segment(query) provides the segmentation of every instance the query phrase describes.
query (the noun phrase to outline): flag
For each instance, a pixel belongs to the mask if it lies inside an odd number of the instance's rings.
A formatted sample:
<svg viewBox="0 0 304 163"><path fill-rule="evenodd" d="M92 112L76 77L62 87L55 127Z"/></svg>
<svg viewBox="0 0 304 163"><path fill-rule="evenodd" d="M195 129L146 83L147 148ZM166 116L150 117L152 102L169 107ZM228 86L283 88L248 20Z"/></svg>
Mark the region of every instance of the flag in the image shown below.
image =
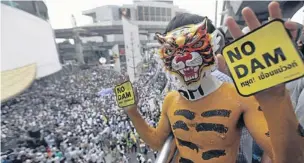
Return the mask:
<svg viewBox="0 0 304 163"><path fill-rule="evenodd" d="M107 88L105 89L104 89L97 93L97 95L102 96L110 95L113 94L113 89L111 88Z"/></svg>

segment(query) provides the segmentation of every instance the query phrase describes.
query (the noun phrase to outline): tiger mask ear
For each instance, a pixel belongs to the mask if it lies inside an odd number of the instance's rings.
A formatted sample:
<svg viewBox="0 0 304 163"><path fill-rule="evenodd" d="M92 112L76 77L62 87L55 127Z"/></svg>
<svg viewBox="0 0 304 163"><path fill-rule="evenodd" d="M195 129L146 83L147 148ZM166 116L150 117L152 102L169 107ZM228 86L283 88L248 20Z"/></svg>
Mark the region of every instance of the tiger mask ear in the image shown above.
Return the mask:
<svg viewBox="0 0 304 163"><path fill-rule="evenodd" d="M200 33L203 35L205 35L206 34L208 29L207 24L207 18L205 18L204 21L198 24L196 24L196 30L195 34Z"/></svg>
<svg viewBox="0 0 304 163"><path fill-rule="evenodd" d="M156 34L155 32L155 37L160 44L162 45L166 42L165 37L161 34L157 32Z"/></svg>

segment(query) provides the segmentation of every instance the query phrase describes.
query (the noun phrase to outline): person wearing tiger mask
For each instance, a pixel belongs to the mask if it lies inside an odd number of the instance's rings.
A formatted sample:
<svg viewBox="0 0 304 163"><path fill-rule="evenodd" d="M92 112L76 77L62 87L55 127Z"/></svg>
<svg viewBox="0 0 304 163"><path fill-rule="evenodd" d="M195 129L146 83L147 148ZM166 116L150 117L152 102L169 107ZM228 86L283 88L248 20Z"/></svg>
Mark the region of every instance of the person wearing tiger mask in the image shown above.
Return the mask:
<svg viewBox="0 0 304 163"><path fill-rule="evenodd" d="M217 61L215 55L221 41L218 36L218 33L213 32L212 26L210 20L189 14L181 14L172 19L167 28L164 34L157 33L156 36L161 45L160 56L167 70L180 79L182 85L177 91L169 92L166 96L163 103L161 116L156 128L149 126L141 116L137 109L137 104L124 108L129 117L140 136L149 146L155 150L160 150L169 134L173 133L178 152L177 161L181 163L206 163L210 162L223 163L235 163L240 142L240 126L245 125L254 139L274 162L279 163L284 163L289 162L296 163L300 163L304 162L304 131L302 126L298 122L294 113L289 95L283 84L273 87L249 97L243 97L238 94L233 84L221 82L210 74L216 69ZM261 25L253 11L247 7L241 12L250 30L256 29ZM235 40L244 34L233 18L228 18L226 22L228 29ZM282 18L280 8L278 2L271 2L268 7L271 18ZM293 34L294 23L289 21L284 26Z"/></svg>

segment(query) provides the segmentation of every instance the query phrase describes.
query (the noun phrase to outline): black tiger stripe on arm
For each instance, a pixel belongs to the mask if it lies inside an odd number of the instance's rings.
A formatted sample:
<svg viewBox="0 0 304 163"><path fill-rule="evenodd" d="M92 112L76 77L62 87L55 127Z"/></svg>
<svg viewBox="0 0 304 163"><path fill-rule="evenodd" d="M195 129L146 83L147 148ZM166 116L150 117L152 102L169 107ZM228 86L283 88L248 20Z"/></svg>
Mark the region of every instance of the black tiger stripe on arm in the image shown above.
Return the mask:
<svg viewBox="0 0 304 163"><path fill-rule="evenodd" d="M178 116L182 116L189 120L193 120L195 117L195 113L189 110L183 109L181 110L176 110L174 113L174 115Z"/></svg>
<svg viewBox="0 0 304 163"><path fill-rule="evenodd" d="M179 163L194 163L192 160L181 157L179 160Z"/></svg>
<svg viewBox="0 0 304 163"><path fill-rule="evenodd" d="M196 130L197 132L206 131L214 131L220 133L227 133L228 131L228 127L227 127L222 124L206 123L201 123L196 126Z"/></svg>
<svg viewBox="0 0 304 163"><path fill-rule="evenodd" d="M222 156L225 156L226 154L225 150L208 150L210 151L203 152L202 155L203 160L209 160L214 158L218 158Z"/></svg>
<svg viewBox="0 0 304 163"><path fill-rule="evenodd" d="M189 148L193 150L196 150L197 152L197 154L199 149L197 145L191 142L185 141L178 138L177 139L180 146L184 146Z"/></svg>
<svg viewBox="0 0 304 163"><path fill-rule="evenodd" d="M269 131L264 134L268 137L270 137L270 135Z"/></svg>
<svg viewBox="0 0 304 163"><path fill-rule="evenodd" d="M258 110L258 111L262 111L261 107L259 105Z"/></svg>
<svg viewBox="0 0 304 163"><path fill-rule="evenodd" d="M301 137L304 137L304 129L302 125L300 123L298 126L298 132Z"/></svg>
<svg viewBox="0 0 304 163"><path fill-rule="evenodd" d="M232 112L231 110L221 109L215 109L217 110L212 110L206 111L201 114L202 117L212 117L216 116L225 117L230 117L231 112Z"/></svg>
<svg viewBox="0 0 304 163"><path fill-rule="evenodd" d="M174 123L172 128L175 130L176 129L181 129L187 131L189 131L189 129L186 123L180 120L178 121L177 121Z"/></svg>

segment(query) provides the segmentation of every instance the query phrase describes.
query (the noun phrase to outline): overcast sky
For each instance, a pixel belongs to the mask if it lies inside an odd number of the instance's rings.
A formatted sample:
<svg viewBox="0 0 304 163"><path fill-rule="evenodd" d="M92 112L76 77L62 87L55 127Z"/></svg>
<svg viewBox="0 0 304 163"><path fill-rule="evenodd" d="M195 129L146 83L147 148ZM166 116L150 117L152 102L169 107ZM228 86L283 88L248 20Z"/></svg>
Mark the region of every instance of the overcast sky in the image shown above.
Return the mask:
<svg viewBox="0 0 304 163"><path fill-rule="evenodd" d="M92 20L90 17L82 15L82 11L100 6L107 5L117 5L121 6L123 4L132 4L134 0L45 0L48 7L50 19L53 28L57 29L62 28L68 28L72 27L71 19L71 15L74 14L78 25L82 25L91 24ZM215 15L215 0L174 0L174 4L192 13L204 16L208 16L214 23ZM298 22L303 23L303 18L304 12L303 14L304 6L298 12L293 19ZM219 0L218 7L218 14L221 12L222 6L222 0ZM218 15L218 22L220 21L220 15Z"/></svg>
<svg viewBox="0 0 304 163"><path fill-rule="evenodd" d="M134 0L45 0L48 7L51 25L56 29L61 28L67 28L72 27L71 18L71 14L74 14L78 25L83 25L92 23L92 19L90 17L82 15L82 11L100 6L107 5L117 5L121 6L123 4L132 4ZM192 13L204 16L208 16L212 20L214 20L215 14L215 0L174 0L174 4ZM220 0L219 6L223 3ZM222 8L219 7L219 13Z"/></svg>

